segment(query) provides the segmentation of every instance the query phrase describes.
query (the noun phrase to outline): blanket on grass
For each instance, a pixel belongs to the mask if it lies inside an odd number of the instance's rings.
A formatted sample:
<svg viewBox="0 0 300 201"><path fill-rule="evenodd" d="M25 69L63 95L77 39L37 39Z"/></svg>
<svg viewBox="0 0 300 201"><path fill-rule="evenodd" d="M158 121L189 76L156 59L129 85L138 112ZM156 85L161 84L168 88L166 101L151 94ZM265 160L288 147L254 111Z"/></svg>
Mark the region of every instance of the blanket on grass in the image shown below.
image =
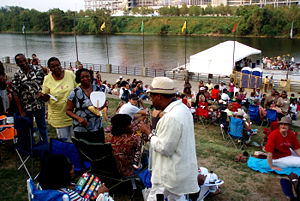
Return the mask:
<svg viewBox="0 0 300 201"><path fill-rule="evenodd" d="M262 173L267 173L274 172L278 174L288 175L293 172L299 176L300 176L300 168L281 168L284 170L280 171L274 170L270 168L268 164L267 159L261 159L250 156L247 163L248 167L256 171L258 171Z"/></svg>

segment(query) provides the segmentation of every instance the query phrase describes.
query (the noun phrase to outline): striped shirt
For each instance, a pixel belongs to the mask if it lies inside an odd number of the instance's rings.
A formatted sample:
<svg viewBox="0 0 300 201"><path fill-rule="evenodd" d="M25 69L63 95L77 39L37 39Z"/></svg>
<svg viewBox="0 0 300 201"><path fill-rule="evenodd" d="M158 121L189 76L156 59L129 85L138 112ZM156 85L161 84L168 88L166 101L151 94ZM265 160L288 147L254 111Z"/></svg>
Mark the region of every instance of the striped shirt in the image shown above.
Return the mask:
<svg viewBox="0 0 300 201"><path fill-rule="evenodd" d="M82 197L76 192L70 189L65 188L61 188L57 191L59 191L69 195L70 199L70 201L82 201L85 199Z"/></svg>

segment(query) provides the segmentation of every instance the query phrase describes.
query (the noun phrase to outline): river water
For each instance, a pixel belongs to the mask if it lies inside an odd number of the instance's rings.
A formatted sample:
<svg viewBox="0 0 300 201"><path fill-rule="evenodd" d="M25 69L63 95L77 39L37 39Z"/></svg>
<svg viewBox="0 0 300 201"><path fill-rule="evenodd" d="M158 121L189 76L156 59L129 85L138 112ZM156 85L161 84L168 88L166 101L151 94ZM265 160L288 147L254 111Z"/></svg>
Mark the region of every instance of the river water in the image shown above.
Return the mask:
<svg viewBox="0 0 300 201"><path fill-rule="evenodd" d="M185 58L185 36L144 36L145 67L170 69L178 66L184 64ZM62 61L76 61L75 41L73 35L62 35L26 34L28 50L28 54L36 53L39 59L46 60L53 56L57 57ZM109 60L112 65L143 67L143 37L140 35L112 35L107 37L108 50ZM294 39L251 38L238 38L235 40L255 48L262 50L260 57L265 56L271 57L289 54L295 57L296 61L300 61L300 39ZM106 64L108 61L107 57L106 40L106 36L85 35L83 36L77 36L78 44L78 52L79 60L83 63ZM25 53L25 38L23 34L8 34L0 33L0 57L8 56L12 57L19 53ZM233 37L216 37L190 36L186 38L186 49L187 61L189 61L189 56L228 40L233 40Z"/></svg>

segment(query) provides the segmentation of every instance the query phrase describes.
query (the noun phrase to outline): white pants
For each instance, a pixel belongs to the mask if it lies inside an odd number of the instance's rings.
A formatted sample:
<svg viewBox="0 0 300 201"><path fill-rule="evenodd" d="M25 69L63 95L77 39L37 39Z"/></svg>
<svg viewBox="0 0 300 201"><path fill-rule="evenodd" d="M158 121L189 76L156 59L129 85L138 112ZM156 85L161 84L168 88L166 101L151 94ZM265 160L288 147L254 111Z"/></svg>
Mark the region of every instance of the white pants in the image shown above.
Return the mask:
<svg viewBox="0 0 300 201"><path fill-rule="evenodd" d="M74 132L73 131L72 126L67 126L69 127L64 127L56 128L56 132L57 132L58 139L60 139L67 142L72 142L71 139L72 136L74 136Z"/></svg>
<svg viewBox="0 0 300 201"><path fill-rule="evenodd" d="M183 195L178 195L170 192L162 186L157 184L153 184L147 199L147 201L156 201L156 194L163 194L164 196L164 198L168 198L168 201L186 201L185 196Z"/></svg>
<svg viewBox="0 0 300 201"><path fill-rule="evenodd" d="M300 157L296 155L294 151L292 150L291 149L292 155L285 157L277 159L275 159L272 161L274 166L281 167L281 168L294 167L300 167Z"/></svg>

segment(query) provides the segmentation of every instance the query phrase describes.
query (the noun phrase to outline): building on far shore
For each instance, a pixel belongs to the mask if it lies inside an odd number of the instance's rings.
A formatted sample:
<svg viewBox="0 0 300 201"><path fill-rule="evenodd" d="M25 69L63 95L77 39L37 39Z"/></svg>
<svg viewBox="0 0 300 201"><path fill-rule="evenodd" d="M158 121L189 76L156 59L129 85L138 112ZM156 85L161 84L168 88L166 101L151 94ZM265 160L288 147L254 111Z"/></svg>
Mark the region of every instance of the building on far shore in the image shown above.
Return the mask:
<svg viewBox="0 0 300 201"><path fill-rule="evenodd" d="M124 8L130 10L136 7L143 7L152 8L155 10L161 7L166 6L176 6L180 7L185 4L189 7L193 5L204 7L208 5L215 6L219 6L222 4L225 6L241 6L256 5L262 7L266 5L272 5L275 7L296 5L300 4L300 0L280 0L282 1L276 0L84 0L85 4L85 10L107 9L115 13L119 11L123 11Z"/></svg>

